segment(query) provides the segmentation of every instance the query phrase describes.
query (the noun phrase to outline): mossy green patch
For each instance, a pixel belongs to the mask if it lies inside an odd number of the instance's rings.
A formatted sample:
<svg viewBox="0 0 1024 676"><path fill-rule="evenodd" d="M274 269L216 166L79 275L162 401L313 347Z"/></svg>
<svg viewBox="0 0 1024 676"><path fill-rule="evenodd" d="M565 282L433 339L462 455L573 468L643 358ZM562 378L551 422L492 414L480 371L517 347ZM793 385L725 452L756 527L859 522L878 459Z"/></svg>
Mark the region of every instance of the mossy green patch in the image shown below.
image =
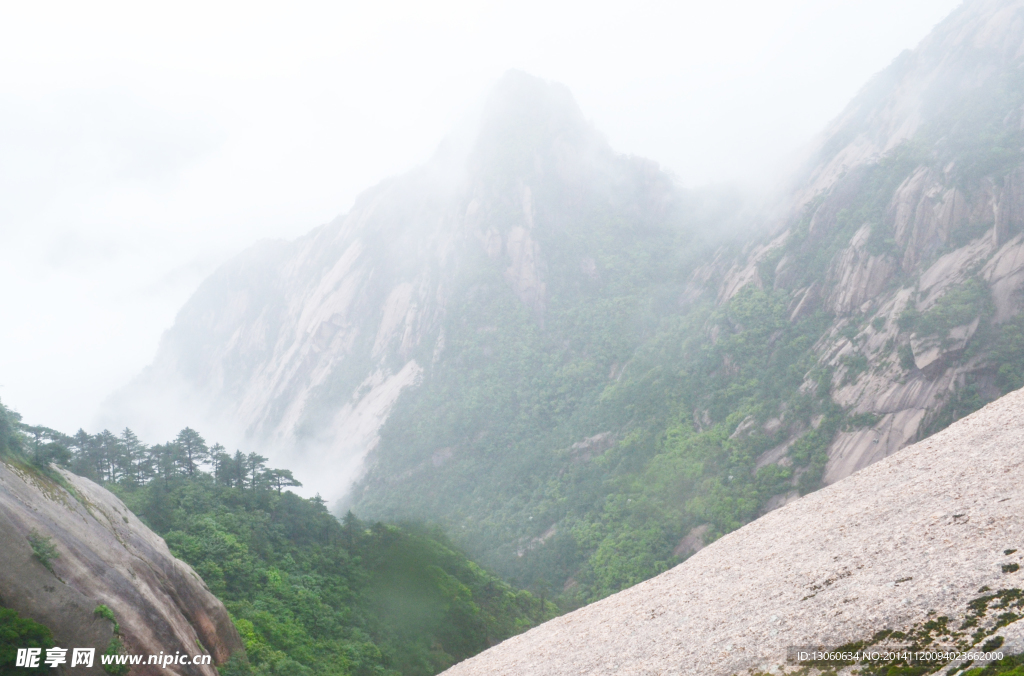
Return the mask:
<svg viewBox="0 0 1024 676"><path fill-rule="evenodd" d="M45 650L53 646L52 634L49 628L28 618L22 617L13 609L0 607L0 675L11 676L18 674L38 674L51 673L51 669L44 664L36 668L15 667L18 649L35 648Z"/></svg>

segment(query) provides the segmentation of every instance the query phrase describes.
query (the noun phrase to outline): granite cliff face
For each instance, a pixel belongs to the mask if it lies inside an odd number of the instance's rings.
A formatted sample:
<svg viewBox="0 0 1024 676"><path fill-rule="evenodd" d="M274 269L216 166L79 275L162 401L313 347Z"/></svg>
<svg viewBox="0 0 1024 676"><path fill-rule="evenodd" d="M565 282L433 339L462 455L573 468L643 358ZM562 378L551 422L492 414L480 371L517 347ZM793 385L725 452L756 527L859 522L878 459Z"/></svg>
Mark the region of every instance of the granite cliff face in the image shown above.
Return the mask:
<svg viewBox="0 0 1024 676"><path fill-rule="evenodd" d="M723 303L749 285L791 293L793 321L818 310L831 318L831 327L813 348L821 366L832 371L832 400L866 423L839 432L830 448L825 482L834 482L890 454L995 397L1012 384L1000 376L999 339L1019 316L1024 300L1024 233L1024 3L1013 0L977 0L965 3L912 52L906 52L871 82L827 131L792 198L793 206L772 238L735 263L722 263L693 284L718 275L717 299Z"/></svg>
<svg viewBox="0 0 1024 676"><path fill-rule="evenodd" d="M226 663L232 654L244 654L242 643L222 603L211 594L197 574L186 564L172 556L163 540L141 523L114 495L88 480L59 469L63 484L32 467L0 460L0 604L51 628L55 645L65 648L96 648L94 668L75 667L74 673L102 675L99 658L113 639L113 623L94 614L98 605L107 605L117 619L124 651L131 654L164 654L210 655L214 665ZM34 553L28 536L49 538L58 553L49 570ZM185 675L217 676L213 666L176 665L169 670ZM171 673L158 665L133 666L130 674L142 676Z"/></svg>
<svg viewBox="0 0 1024 676"><path fill-rule="evenodd" d="M799 189L794 193L797 206L808 201L822 191L830 189L853 167L877 161L934 124L951 103L973 97L990 98L992 88L1002 88L1010 83L1002 79L1014 71L1023 57L1021 5L1011 0L968 0L941 23L915 49L905 51L886 69L874 77L820 136L816 158L801 171ZM959 120L966 125L973 125L982 120L965 117Z"/></svg>

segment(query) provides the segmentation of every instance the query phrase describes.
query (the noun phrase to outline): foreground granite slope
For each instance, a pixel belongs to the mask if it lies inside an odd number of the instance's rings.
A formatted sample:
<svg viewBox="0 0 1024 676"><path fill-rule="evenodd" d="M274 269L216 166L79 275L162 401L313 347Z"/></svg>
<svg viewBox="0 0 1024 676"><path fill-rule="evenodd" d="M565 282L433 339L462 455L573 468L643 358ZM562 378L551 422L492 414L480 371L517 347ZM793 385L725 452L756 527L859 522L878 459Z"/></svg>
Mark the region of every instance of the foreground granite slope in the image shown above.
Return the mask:
<svg viewBox="0 0 1024 676"><path fill-rule="evenodd" d="M0 604L48 626L53 631L55 644L63 648L95 647L98 655L107 649L112 637L112 623L94 614L100 603L110 608L119 623L121 638L126 652L136 654L181 653L190 655L211 654L214 664L226 662L233 653L243 651L242 643L224 607L188 565L172 556L163 540L149 529L111 493L85 478L60 471L73 493L33 467L0 461ZM133 676L176 673L186 675L217 676L213 666L175 666L163 669L157 666L132 667ZM52 572L35 556L28 538L32 532L50 539L60 556L51 562ZM92 669L74 668L74 674L103 674L98 664Z"/></svg>
<svg viewBox="0 0 1024 676"><path fill-rule="evenodd" d="M933 617L948 616L956 623L985 586L994 591L1024 587L1024 422L1024 391L1017 390L937 434L828 487L789 504L728 535L662 575L509 640L444 672L452 676L599 674L723 674L786 671L786 647L804 645L832 647L870 638L882 628L904 631ZM1004 649L1023 651L1024 619L999 630L1007 640Z"/></svg>

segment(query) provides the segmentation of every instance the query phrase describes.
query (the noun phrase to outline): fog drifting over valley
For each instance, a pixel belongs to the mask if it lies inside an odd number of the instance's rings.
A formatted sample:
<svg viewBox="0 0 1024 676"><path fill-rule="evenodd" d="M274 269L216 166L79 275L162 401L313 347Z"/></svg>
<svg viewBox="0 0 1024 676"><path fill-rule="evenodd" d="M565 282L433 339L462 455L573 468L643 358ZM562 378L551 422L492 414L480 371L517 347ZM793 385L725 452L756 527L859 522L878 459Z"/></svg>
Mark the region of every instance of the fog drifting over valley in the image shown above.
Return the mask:
<svg viewBox="0 0 1024 676"><path fill-rule="evenodd" d="M32 423L91 431L98 404L150 362L162 332L200 281L225 259L263 237L293 238L347 210L359 191L425 161L449 130L465 122L496 78L512 67L567 85L586 114L617 151L651 157L689 186L734 182L766 190L802 147L836 114L865 82L960 3L954 0L781 1L777 2L665 3L504 2L500 3L292 3L279 5L174 3L156 12L134 3L65 3L6 5L0 23L0 240L8 329L0 353L0 398Z"/></svg>

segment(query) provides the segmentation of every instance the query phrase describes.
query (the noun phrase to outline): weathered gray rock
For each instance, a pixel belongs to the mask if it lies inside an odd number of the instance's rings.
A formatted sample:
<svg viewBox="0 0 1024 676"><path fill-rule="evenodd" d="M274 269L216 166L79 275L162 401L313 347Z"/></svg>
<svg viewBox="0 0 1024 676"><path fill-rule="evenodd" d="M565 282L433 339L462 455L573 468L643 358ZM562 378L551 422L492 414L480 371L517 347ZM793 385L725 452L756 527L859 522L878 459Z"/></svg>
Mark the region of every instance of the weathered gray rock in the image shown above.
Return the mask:
<svg viewBox="0 0 1024 676"><path fill-rule="evenodd" d="M1024 211L1024 165L959 181L956 160L941 168L926 161L908 172L882 212L871 212L879 222L845 223L840 214L862 213L866 170L906 141L941 144L935 133L916 136L946 103L1002 87L1001 79L1018 70L1024 55L1024 0L974 0L964 3L913 51L908 51L868 85L821 137L820 146L797 185L790 210L770 242L752 248L737 260L720 259L718 273L703 269L703 279L718 280L718 300L723 303L748 285L764 287L758 273L767 251L782 247L773 287L790 293L790 320L796 322L818 308L834 316L832 327L813 348L820 365L834 370L832 399L853 414L873 414L878 420L869 428L842 431L831 444L824 480L832 483L922 437L948 401L969 381L986 392L992 388L991 362L968 346L976 335L987 335L1024 310ZM977 315L943 335L928 335L898 326L904 311L930 312L950 292L975 278L987 284L995 310L991 316L986 303L978 303ZM805 226L801 251L824 247L830 236L849 232L856 226L848 242L830 242L838 248L823 279L803 279L787 240ZM1012 130L1024 124L1021 110L1013 110L1000 122ZM763 459L767 462L786 462L785 445ZM851 359L869 365L859 373L850 373ZM855 338L848 335L851 326L859 327ZM907 364L907 348L914 358Z"/></svg>
<svg viewBox="0 0 1024 676"><path fill-rule="evenodd" d="M108 648L112 635L111 623L93 614L100 603L110 608L118 621L126 652L134 654L180 653L191 655L209 654L216 665L226 661L244 648L225 608L188 565L172 556L163 540L143 524L119 499L93 482L61 470L61 474L72 492L37 469L10 462L0 462L0 597L1 604L51 628L56 645L66 648L97 648L96 667L90 671L76 667L74 674L102 674L98 655ZM52 573L34 555L27 536L33 531L52 540L60 557L52 561ZM132 675L179 674L217 676L213 666L177 666L166 669L145 665L132 668Z"/></svg>
<svg viewBox="0 0 1024 676"><path fill-rule="evenodd" d="M721 676L754 670L775 673L786 664L787 646L815 645L829 648L872 637L880 628L905 629L937 614L960 619L983 585L995 590L1024 587L1024 572L1003 572L1002 565L1024 557L1024 393L1018 390L929 438L826 488L788 504L705 547L681 565L657 577L511 639L444 672L451 676L555 676L583 674L649 675L658 674ZM1022 643L1021 622L1001 630L1011 646Z"/></svg>
<svg viewBox="0 0 1024 676"><path fill-rule="evenodd" d="M875 160L912 138L921 128L934 105L936 92L950 94L975 91L988 85L998 72L995 64L1012 63L1024 54L1021 48L1024 25L1021 2L1015 0L972 0L961 5L914 49L902 53L890 67L873 78L838 117L821 133L815 160L809 164L792 199L794 205L804 205L822 191L832 187L840 177L853 168Z"/></svg>
<svg viewBox="0 0 1024 676"><path fill-rule="evenodd" d="M920 300L915 304L918 310L925 311L934 306L938 299L950 289L963 283L995 252L992 235L989 233L956 250L944 255L939 258L921 274L918 280L918 296Z"/></svg>
<svg viewBox="0 0 1024 676"><path fill-rule="evenodd" d="M1020 312L1023 299L1021 293L1024 282L1024 235L1019 235L1004 244L985 266L980 276L991 285L996 310L995 323L1002 323Z"/></svg>
<svg viewBox="0 0 1024 676"><path fill-rule="evenodd" d="M409 396L445 351L445 318L453 319L457 270L484 270L512 293L543 329L545 311L558 305L559 271L572 270L580 282L602 280L600 257L550 248L544 234L587 212L585 195L601 195L601 210L628 203L623 219L665 207L673 190L644 187L641 201L619 184L662 185L657 168L644 160L617 158L556 86L550 104L528 113L529 126L547 145L531 147L514 173L502 161L499 181L479 158L529 144L510 127L493 127L458 181L446 180L437 161L366 192L347 215L292 243L269 243L255 248L223 268L198 291L169 331L152 366L116 400L110 422L127 423L150 438L167 437L184 424L200 427L224 441L246 437L271 449L298 449L292 457L275 459L297 469L308 487L336 498L356 476L400 396ZM831 326L812 348L819 366L805 378L802 391L818 393L816 373L832 369L831 399L851 414L864 414L833 439L823 480L831 484L921 438L957 407L944 408L968 382L991 398L996 370L972 349L975 336L990 337L1024 308L1024 181L1024 166L982 169L969 152L940 163L959 124L944 115L962 104L1000 91L1024 59L1024 0L969 0L912 51L904 53L861 92L825 133L791 194L765 220L776 225L765 239L723 249L696 268L678 299L682 312L700 299L725 303L750 286L774 292L793 323L821 313L831 315ZM992 291L994 317L985 303L945 335L927 335L899 321L905 311L929 312L952 290L978 278ZM448 441L411 465L397 463L374 477L376 487L407 481L423 468L462 463L457 446ZM808 426L786 426L791 437L758 458L757 465L792 465L788 447ZM190 412L167 429L147 429L145 416L168 410ZM997 125L1024 130L1019 101ZM708 321L705 334L713 345L729 334L729 326ZM572 207L555 217L545 210L545 193ZM701 431L715 422L707 409L694 411L694 427ZM608 379L618 378L629 363L614 364ZM570 460L584 463L588 454L575 449ZM767 502L770 508L788 500L785 492ZM722 374L736 373L725 356ZM509 97L498 108L521 106ZM770 415L785 418L784 406Z"/></svg>
<svg viewBox="0 0 1024 676"><path fill-rule="evenodd" d="M895 263L890 257L882 255L872 255L864 249L871 232L871 225L865 225L857 231L847 248L835 259L826 276L825 285L832 289L826 303L831 312L837 315L845 315L859 308L866 302L874 300L885 287L896 269Z"/></svg>

